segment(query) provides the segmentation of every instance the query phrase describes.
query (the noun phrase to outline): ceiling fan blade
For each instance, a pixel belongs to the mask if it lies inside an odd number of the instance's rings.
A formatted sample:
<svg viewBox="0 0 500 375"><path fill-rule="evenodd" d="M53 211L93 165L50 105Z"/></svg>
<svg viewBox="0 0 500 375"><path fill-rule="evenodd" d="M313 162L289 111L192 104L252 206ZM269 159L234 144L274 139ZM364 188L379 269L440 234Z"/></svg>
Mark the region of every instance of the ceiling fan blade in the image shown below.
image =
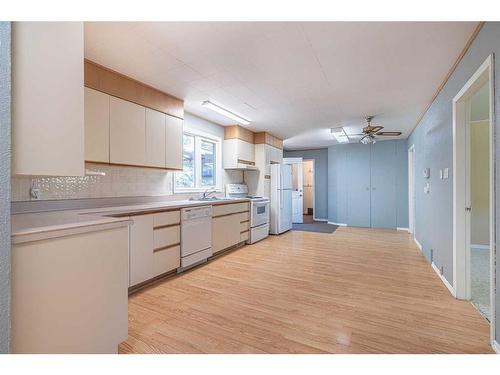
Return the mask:
<svg viewBox="0 0 500 375"><path fill-rule="evenodd" d="M364 133L357 133L355 134L347 134L347 137L356 136L366 136L366 134Z"/></svg>
<svg viewBox="0 0 500 375"><path fill-rule="evenodd" d="M373 134L383 129L385 127L381 126L366 126L368 127L364 127L362 131L366 134Z"/></svg>
<svg viewBox="0 0 500 375"><path fill-rule="evenodd" d="M385 132L381 132L375 134L378 136L398 136L402 134L401 132L393 131L389 131Z"/></svg>

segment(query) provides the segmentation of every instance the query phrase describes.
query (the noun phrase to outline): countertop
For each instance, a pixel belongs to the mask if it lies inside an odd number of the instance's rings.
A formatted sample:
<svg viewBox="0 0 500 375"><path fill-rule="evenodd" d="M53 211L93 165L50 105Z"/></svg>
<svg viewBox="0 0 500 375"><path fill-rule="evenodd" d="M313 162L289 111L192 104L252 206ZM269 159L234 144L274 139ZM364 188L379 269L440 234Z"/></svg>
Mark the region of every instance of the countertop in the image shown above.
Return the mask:
<svg viewBox="0 0 500 375"><path fill-rule="evenodd" d="M52 211L48 212L15 214L11 218L12 225L11 230L11 236L13 244L66 236L79 233L89 232L122 226L126 226L131 223L130 216L160 212L195 206L218 205L250 201L247 199L222 199L224 200L204 201L193 201L189 200L169 201L123 206L77 210Z"/></svg>

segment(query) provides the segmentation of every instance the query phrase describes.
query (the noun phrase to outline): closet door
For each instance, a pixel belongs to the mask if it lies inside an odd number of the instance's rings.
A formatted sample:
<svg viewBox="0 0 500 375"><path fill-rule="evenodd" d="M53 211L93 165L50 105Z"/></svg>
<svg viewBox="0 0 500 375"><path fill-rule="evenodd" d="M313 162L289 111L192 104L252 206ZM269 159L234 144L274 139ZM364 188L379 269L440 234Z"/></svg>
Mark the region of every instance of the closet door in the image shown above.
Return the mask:
<svg viewBox="0 0 500 375"><path fill-rule="evenodd" d="M351 144L349 148L347 156L347 166L346 170L347 186L347 223L349 226L364 227L370 227L370 162L371 154L369 145L357 144Z"/></svg>
<svg viewBox="0 0 500 375"><path fill-rule="evenodd" d="M396 229L397 223L397 205L396 176L397 170L396 147L396 142L392 141L381 141L371 146L371 226L375 228L387 228Z"/></svg>

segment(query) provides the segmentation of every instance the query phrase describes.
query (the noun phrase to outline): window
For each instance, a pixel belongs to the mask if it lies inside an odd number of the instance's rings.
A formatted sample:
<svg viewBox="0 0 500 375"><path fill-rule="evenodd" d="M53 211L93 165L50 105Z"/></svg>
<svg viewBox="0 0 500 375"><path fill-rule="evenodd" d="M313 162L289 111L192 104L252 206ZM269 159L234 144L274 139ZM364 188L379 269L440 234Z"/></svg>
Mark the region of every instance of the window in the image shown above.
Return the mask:
<svg viewBox="0 0 500 375"><path fill-rule="evenodd" d="M175 192L202 191L209 189L220 190L220 139L212 136L199 133L185 132L183 138L183 171L175 174Z"/></svg>

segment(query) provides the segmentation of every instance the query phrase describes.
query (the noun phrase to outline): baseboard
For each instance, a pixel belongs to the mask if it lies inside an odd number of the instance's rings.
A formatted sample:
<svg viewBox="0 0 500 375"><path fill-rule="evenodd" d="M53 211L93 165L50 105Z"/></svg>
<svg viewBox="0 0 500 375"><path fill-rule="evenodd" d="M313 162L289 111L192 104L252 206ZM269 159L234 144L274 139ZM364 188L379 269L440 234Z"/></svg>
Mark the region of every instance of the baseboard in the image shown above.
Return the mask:
<svg viewBox="0 0 500 375"><path fill-rule="evenodd" d="M492 347L497 354L500 354L500 345L496 340L492 340L491 344L492 346Z"/></svg>
<svg viewBox="0 0 500 375"><path fill-rule="evenodd" d="M328 224L330 224L338 226L342 226L346 227L348 225L344 223L339 223L328 221Z"/></svg>
<svg viewBox="0 0 500 375"><path fill-rule="evenodd" d="M313 217L313 220L316 221L324 222L328 222L328 219L322 219Z"/></svg>
<svg viewBox="0 0 500 375"><path fill-rule="evenodd" d="M441 273L437 266L436 266L434 262L432 262L431 265L433 269L440 278L443 283L454 297L456 296L453 288L451 285Z"/></svg>
<svg viewBox="0 0 500 375"><path fill-rule="evenodd" d="M489 250L490 246L488 245L470 244L471 248L481 249L484 250L482 249L486 250Z"/></svg>
<svg viewBox="0 0 500 375"><path fill-rule="evenodd" d="M423 250L422 246L416 238L414 236L414 242L415 242L417 246L420 250L421 251Z"/></svg>
<svg viewBox="0 0 500 375"><path fill-rule="evenodd" d="M409 228L397 227L396 229L399 231L404 231L408 232L409 230Z"/></svg>

